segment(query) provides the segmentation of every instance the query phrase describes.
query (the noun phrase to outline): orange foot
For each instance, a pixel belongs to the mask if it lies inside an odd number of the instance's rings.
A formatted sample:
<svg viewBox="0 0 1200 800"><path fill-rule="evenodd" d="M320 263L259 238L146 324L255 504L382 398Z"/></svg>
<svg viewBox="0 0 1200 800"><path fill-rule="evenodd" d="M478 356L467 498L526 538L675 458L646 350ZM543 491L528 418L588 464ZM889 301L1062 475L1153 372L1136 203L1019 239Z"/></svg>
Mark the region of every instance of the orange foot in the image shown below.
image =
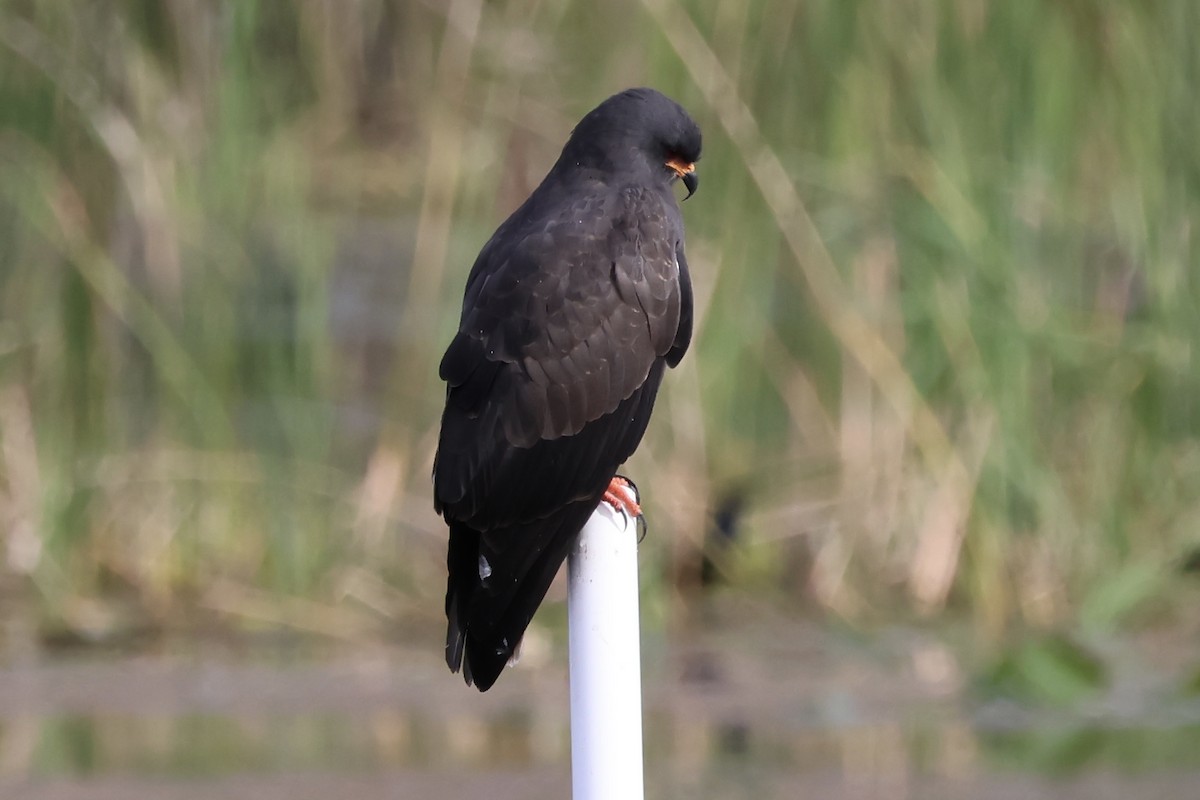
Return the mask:
<svg viewBox="0 0 1200 800"><path fill-rule="evenodd" d="M621 476L614 476L611 481L603 496L603 501L608 503L615 510L634 518L642 517L642 511L638 502L631 497L627 489L631 489L635 498L638 492L632 482Z"/></svg>

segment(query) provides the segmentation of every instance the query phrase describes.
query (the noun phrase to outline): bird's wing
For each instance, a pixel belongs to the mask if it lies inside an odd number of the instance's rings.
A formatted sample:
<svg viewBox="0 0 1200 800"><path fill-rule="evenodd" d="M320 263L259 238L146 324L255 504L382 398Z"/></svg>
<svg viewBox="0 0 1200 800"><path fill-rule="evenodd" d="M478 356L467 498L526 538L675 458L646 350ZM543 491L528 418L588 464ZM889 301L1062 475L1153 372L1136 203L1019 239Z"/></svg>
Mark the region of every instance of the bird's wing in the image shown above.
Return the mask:
<svg viewBox="0 0 1200 800"><path fill-rule="evenodd" d="M690 286L681 276L681 229L677 209L656 192L632 188L600 195L582 194L541 223L510 219L483 251L470 277L460 327L441 362L440 375L449 385L435 474L435 495L440 510L479 529L540 517L595 492L594 481L582 479L596 467L613 471L638 442L615 441L630 421L606 419L645 382L656 359L681 356L690 334ZM584 429L601 421L613 433ZM590 457L606 464L568 463ZM618 448L597 447L597 437ZM578 447L562 441L579 437ZM590 452L580 449L586 440L592 444Z"/></svg>

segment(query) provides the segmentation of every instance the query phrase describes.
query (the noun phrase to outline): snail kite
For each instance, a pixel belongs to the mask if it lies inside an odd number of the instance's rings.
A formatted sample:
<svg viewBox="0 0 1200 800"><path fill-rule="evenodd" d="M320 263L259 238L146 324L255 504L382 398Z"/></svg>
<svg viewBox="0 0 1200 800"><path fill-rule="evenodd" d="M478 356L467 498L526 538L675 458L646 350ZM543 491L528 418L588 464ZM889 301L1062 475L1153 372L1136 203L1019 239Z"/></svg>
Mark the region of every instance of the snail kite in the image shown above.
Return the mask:
<svg viewBox="0 0 1200 800"><path fill-rule="evenodd" d="M440 364L440 376L448 385L434 472L435 507L449 525L446 662L483 692L490 688L514 654L529 622L585 522L602 499L617 502L610 490L617 469L634 451L644 434L665 367L677 365L689 345L692 328L692 292L684 252L684 230L672 183L681 178L691 196L702 139L697 125L679 105L653 89L627 89L603 102L579 122L547 177L485 244L468 276L459 327Z"/></svg>

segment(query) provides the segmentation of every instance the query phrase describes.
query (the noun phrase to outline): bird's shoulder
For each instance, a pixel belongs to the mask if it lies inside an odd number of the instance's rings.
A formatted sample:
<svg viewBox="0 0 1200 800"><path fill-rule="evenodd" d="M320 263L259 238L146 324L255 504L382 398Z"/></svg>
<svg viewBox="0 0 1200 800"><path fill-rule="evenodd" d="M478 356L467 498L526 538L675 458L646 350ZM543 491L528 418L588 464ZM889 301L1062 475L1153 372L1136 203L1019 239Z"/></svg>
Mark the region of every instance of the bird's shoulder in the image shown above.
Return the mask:
<svg viewBox="0 0 1200 800"><path fill-rule="evenodd" d="M481 254L489 260L515 258L534 267L560 268L564 258L583 253L606 254L595 249L598 243L609 241L616 235L637 234L642 238L678 236L680 228L678 210L673 197L665 196L661 189L636 183L614 182L593 178L579 178L541 187L500 228Z"/></svg>
<svg viewBox="0 0 1200 800"><path fill-rule="evenodd" d="M502 224L483 247L469 275L463 305L463 321L475 311L500 303L507 314L513 311L513 300L523 297L540 300L550 300L556 291L575 295L562 284L586 285L601 274L608 278L611 266L620 269L635 267L639 274L644 261L661 272L672 271L675 247L682 235L678 210L672 198L664 198L661 191L633 184L616 185L593 181L560 182L545 190L542 186Z"/></svg>

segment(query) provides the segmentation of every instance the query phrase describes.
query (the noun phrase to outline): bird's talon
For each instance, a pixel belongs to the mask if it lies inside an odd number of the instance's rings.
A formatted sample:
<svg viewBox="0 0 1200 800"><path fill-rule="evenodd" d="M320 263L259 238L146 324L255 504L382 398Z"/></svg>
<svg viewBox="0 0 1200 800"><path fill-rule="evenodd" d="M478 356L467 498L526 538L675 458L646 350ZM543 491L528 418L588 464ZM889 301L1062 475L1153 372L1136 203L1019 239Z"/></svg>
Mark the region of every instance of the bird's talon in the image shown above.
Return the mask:
<svg viewBox="0 0 1200 800"><path fill-rule="evenodd" d="M603 496L603 500L611 506L613 510L622 514L623 518L627 521L629 517L638 518L642 517L642 511L638 501L638 492L632 482L622 476L614 476L611 481ZM632 498L625 492L625 488L631 489L634 497Z"/></svg>

